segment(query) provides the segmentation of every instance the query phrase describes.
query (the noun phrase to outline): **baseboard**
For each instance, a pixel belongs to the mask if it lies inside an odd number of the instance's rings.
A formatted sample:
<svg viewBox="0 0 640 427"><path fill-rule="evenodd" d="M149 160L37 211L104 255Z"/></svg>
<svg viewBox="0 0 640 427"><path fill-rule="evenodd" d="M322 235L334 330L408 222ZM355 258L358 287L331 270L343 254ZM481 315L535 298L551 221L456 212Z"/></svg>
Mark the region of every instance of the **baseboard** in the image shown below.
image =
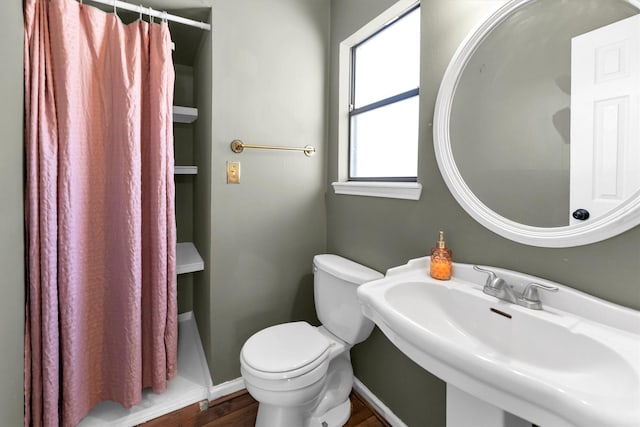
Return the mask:
<svg viewBox="0 0 640 427"><path fill-rule="evenodd" d="M209 389L209 393L208 398L210 402L231 394L241 390L245 388L245 384L243 378L241 377L216 385L212 385Z"/></svg>
<svg viewBox="0 0 640 427"><path fill-rule="evenodd" d="M398 417L376 396L358 379L354 377L354 388L367 402L372 408L390 424L394 427L409 427Z"/></svg>

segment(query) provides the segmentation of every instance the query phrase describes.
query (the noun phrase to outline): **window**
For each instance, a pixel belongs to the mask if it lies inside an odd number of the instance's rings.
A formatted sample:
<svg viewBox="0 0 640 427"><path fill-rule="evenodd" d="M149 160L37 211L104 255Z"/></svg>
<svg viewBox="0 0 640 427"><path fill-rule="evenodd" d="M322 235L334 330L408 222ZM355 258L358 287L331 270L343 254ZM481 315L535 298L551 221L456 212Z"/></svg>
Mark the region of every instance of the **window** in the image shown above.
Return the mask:
<svg viewBox="0 0 640 427"><path fill-rule="evenodd" d="M349 101L349 148L348 181L417 181L419 75L420 65L420 15L419 6L415 6L383 26L350 48L351 62Z"/></svg>

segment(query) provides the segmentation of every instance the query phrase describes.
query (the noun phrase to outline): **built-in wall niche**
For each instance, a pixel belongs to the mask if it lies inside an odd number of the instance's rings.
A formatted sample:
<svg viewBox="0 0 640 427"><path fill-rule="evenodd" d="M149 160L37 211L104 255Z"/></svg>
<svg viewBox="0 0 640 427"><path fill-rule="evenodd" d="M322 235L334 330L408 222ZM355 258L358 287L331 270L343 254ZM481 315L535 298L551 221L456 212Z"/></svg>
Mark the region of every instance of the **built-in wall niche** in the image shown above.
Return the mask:
<svg viewBox="0 0 640 427"><path fill-rule="evenodd" d="M176 274L180 275L200 271L204 269L204 263L200 255L195 246L192 242L177 243L176 250ZM192 107L178 106L174 105L173 110L173 119L174 123L178 123L189 124L194 122L197 118L197 108ZM174 169L175 175L197 175L197 165L175 165Z"/></svg>
<svg viewBox="0 0 640 427"><path fill-rule="evenodd" d="M197 108L193 107L189 107L174 105L173 108L173 119L174 123L186 124L190 124L196 121L198 116L198 112ZM196 165L180 165L176 164L173 172L177 175L195 175L198 173L198 169Z"/></svg>
<svg viewBox="0 0 640 427"><path fill-rule="evenodd" d="M194 154L195 146L195 128L198 118L198 111L194 96L194 70L192 66L180 64L174 64L176 78L175 80L173 113L175 167L174 168L177 234L176 259L176 272L178 276L178 310L182 313L193 310L193 292L194 280L193 273L204 270L204 262L194 241L195 234L194 221L195 188L198 178L198 167L196 163Z"/></svg>

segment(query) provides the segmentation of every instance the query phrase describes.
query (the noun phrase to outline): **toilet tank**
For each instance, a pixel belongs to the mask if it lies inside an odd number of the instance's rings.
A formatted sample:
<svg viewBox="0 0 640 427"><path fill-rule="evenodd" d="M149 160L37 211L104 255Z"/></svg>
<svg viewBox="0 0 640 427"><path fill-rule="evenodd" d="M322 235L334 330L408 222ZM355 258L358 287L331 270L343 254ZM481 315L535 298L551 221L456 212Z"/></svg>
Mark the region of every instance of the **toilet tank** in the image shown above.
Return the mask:
<svg viewBox="0 0 640 427"><path fill-rule="evenodd" d="M313 262L314 278L314 293L317 316L325 328L333 334L347 343L353 345L363 341L369 336L374 326L373 322L362 314L357 298L357 287L363 283L385 277L381 273L342 257L329 254L315 255Z"/></svg>

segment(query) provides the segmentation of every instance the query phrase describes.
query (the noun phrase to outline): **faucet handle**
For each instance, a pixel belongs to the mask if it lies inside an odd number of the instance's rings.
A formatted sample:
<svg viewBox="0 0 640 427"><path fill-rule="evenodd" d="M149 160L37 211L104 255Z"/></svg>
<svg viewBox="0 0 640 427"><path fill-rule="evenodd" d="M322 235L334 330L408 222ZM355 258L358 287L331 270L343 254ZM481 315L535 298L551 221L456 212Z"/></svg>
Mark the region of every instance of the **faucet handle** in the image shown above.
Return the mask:
<svg viewBox="0 0 640 427"><path fill-rule="evenodd" d="M522 305L528 308L537 310L541 310L542 306L537 290L539 289L544 290L550 292L557 292L560 288L553 286L544 285L537 283L531 283L526 286L524 291L521 297L519 297L518 302Z"/></svg>
<svg viewBox="0 0 640 427"><path fill-rule="evenodd" d="M489 288L494 289L500 288L506 285L506 282L501 278L496 275L496 273L490 270L482 268L477 265L473 265L473 269L477 271L488 274L485 284L485 288Z"/></svg>

